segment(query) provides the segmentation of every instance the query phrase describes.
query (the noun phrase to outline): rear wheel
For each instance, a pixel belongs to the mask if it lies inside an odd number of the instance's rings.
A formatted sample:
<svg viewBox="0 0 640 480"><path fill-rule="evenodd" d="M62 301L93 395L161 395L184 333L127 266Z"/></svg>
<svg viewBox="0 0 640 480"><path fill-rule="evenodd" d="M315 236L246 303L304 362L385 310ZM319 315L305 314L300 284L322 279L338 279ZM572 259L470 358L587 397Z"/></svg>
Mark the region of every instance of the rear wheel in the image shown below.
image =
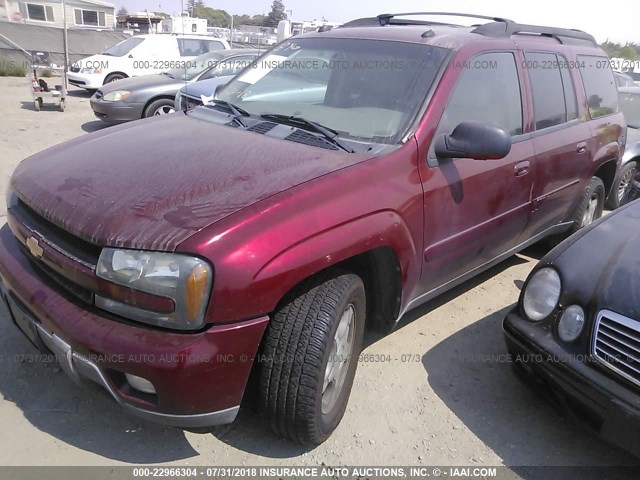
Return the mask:
<svg viewBox="0 0 640 480"><path fill-rule="evenodd" d="M357 365L357 357L361 351L366 311L365 290L360 277L346 272L329 271L308 279L283 304L274 315L269 325L261 357L259 380L259 407L261 414L275 433L302 444L319 444L328 438L338 425L345 411Z"/></svg>
<svg viewBox="0 0 640 480"><path fill-rule="evenodd" d="M581 202L574 214L571 220L573 221L571 228L564 233L550 236L543 241L549 248L553 248L565 239L582 228L586 227L602 216L604 208L605 192L605 188L601 179L593 176L584 192Z"/></svg>
<svg viewBox="0 0 640 480"><path fill-rule="evenodd" d="M592 177L585 191L580 205L573 219L573 225L568 234L572 234L589 225L602 216L604 206L605 192L605 188L601 179L597 177Z"/></svg>
<svg viewBox="0 0 640 480"><path fill-rule="evenodd" d="M149 117L169 114L175 112L174 101L169 99L158 99L149 104L149 106L145 110L143 115L145 118Z"/></svg>
<svg viewBox="0 0 640 480"><path fill-rule="evenodd" d="M633 186L633 182L636 172L636 162L629 162L624 165L616 177L611 192L607 201L607 206L611 209L616 209L636 198L635 188Z"/></svg>
<svg viewBox="0 0 640 480"><path fill-rule="evenodd" d="M126 75L119 73L113 73L108 75L105 79L103 84L105 85L109 83L127 78Z"/></svg>

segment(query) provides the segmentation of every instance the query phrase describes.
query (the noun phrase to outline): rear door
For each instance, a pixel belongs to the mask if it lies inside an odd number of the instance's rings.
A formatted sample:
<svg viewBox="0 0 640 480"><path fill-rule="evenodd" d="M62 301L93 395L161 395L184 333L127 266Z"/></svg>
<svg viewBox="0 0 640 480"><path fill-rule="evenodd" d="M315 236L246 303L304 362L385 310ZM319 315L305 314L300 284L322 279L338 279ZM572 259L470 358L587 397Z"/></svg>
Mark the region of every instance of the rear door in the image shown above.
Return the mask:
<svg viewBox="0 0 640 480"><path fill-rule="evenodd" d="M525 52L524 66L531 86L533 104L534 128L532 135L532 142L535 153L536 173L533 188L533 211L528 224L523 234L523 238L529 238L569 218L584 189L584 179L591 162L592 152L589 142L591 134L588 125L579 119L574 72L569 61L562 55L551 52Z"/></svg>
<svg viewBox="0 0 640 480"><path fill-rule="evenodd" d="M523 119L522 86L518 71L515 51L482 53L464 61L452 60L452 64L459 65L460 72L438 125L434 139L443 134L450 134L457 125L465 121L476 121L494 124L508 132L512 138L511 152L504 159L483 161L469 158L457 159L437 159L433 152L433 141L428 156L429 167L424 178L425 243L422 291L428 292L489 262L516 245L530 213L530 193L533 182L532 164L533 150L529 138L523 134Z"/></svg>

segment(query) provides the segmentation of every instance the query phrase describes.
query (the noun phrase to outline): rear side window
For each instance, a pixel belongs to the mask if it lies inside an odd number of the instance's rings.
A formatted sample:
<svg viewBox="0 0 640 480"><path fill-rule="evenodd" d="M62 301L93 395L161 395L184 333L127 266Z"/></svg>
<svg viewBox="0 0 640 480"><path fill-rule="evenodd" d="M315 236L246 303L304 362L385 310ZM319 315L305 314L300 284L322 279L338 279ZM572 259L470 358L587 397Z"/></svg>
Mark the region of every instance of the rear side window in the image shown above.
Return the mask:
<svg viewBox="0 0 640 480"><path fill-rule="evenodd" d="M567 122L567 110L563 80L558 57L552 53L530 53L525 53L525 64L531 82L536 130L557 126Z"/></svg>
<svg viewBox="0 0 640 480"><path fill-rule="evenodd" d="M575 88L569 69L569 64L563 57L559 56L560 62L560 67L565 97L565 102L567 114L567 121L570 121L578 119L578 108Z"/></svg>
<svg viewBox="0 0 640 480"><path fill-rule="evenodd" d="M452 133L456 126L465 121L475 121L491 123L500 127L513 136L522 134L522 107L520 87L515 58L511 52L481 54L460 66L464 69L460 76L441 119L436 135Z"/></svg>
<svg viewBox="0 0 640 480"><path fill-rule="evenodd" d="M611 114L618 112L618 96L615 79L608 58L595 56L577 56L580 66L580 70L587 97L587 101L591 118L596 118Z"/></svg>
<svg viewBox="0 0 640 480"><path fill-rule="evenodd" d="M208 40L188 38L177 38L179 50L181 56L198 56L212 51L224 49L222 42L215 40Z"/></svg>

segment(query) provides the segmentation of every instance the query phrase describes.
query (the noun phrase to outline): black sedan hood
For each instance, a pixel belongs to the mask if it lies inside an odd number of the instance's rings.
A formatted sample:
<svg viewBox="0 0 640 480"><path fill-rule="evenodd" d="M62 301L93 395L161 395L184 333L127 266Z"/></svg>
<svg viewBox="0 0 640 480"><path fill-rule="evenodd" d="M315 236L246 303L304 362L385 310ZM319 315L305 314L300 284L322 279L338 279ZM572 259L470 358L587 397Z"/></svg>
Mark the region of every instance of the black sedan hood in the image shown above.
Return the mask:
<svg viewBox="0 0 640 480"><path fill-rule="evenodd" d="M602 219L596 224L562 244L547 257L547 261L557 266L563 281L563 304L578 302L595 312L604 308L640 320L640 201L635 201Z"/></svg>

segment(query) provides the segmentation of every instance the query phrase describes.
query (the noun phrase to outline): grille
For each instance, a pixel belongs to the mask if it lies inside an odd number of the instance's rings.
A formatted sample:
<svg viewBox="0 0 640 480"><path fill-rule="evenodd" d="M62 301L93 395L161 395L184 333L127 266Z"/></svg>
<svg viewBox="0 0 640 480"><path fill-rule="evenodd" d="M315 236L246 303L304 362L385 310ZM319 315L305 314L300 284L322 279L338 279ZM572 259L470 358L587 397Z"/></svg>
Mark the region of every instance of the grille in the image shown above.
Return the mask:
<svg viewBox="0 0 640 480"><path fill-rule="evenodd" d="M182 103L181 101L182 108L188 110L202 105L201 101L192 97L186 95L182 95Z"/></svg>
<svg viewBox="0 0 640 480"><path fill-rule="evenodd" d="M263 134L267 133L268 132L273 129L276 125L275 123L267 122L262 122L248 128L248 130L256 133Z"/></svg>
<svg viewBox="0 0 640 480"><path fill-rule="evenodd" d="M326 141L322 138L312 134L305 132L302 130L296 130L285 138L287 140L298 143L314 146L331 150L339 150L336 146Z"/></svg>
<svg viewBox="0 0 640 480"><path fill-rule="evenodd" d="M90 269L94 269L100 253L100 248L73 235L61 229L38 214L19 199L17 203L11 210L11 215L26 228L32 232L37 233L47 245L74 261ZM70 278L63 277L52 269L43 261L35 260L22 243L19 244L27 257L31 259L35 266L52 281L52 286L57 285L67 292L86 303L92 303L93 293L89 289Z"/></svg>
<svg viewBox="0 0 640 480"><path fill-rule="evenodd" d="M601 363L636 385L640 385L640 322L610 311L602 310L597 316L592 347L592 353Z"/></svg>

